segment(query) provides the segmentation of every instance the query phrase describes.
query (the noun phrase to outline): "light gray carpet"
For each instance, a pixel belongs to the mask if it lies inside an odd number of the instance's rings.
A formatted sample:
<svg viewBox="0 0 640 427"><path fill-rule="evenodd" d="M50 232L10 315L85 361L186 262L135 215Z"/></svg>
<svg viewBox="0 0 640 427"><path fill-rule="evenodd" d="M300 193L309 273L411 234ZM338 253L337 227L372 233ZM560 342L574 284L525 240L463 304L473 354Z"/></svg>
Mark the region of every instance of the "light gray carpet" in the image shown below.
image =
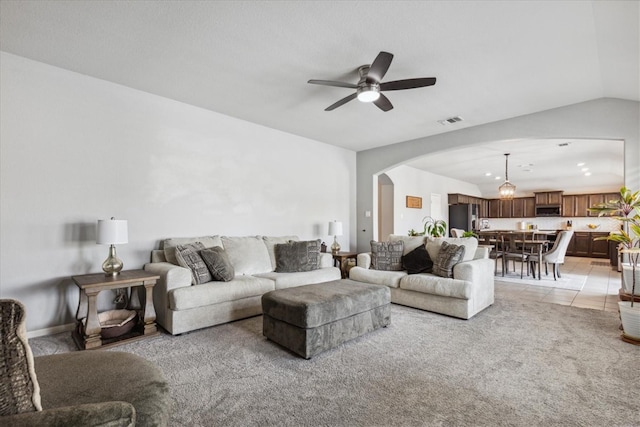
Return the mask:
<svg viewBox="0 0 640 427"><path fill-rule="evenodd" d="M502 297L493 306L468 321L460 320L392 304L392 325L307 360L296 356L262 337L260 316L175 337L167 335L118 347L113 351L128 351L152 360L160 366L170 382L173 401L172 426L242 426L261 425L294 426L585 426L640 426L640 347L621 342L617 314L544 303L522 303ZM68 350L72 344L67 334L30 340L36 354Z"/></svg>

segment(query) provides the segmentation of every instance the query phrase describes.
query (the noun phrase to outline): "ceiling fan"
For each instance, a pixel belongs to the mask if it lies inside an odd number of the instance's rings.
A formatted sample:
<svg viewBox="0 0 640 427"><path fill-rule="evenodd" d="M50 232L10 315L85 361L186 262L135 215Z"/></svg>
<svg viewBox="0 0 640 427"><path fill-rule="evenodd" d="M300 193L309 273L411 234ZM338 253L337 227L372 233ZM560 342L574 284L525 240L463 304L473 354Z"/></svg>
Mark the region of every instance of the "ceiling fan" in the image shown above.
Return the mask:
<svg viewBox="0 0 640 427"><path fill-rule="evenodd" d="M387 82L380 82L389 68L394 55L388 52L381 51L371 65L364 65L358 68L360 78L359 82L355 84L337 81L323 80L309 80L308 83L313 84L356 89L356 92L340 100L326 108L325 111L331 111L356 98L363 102L372 102L383 111L388 111L394 108L387 97L380 92L387 91L419 88L433 85L437 82L435 77L425 78L406 79Z"/></svg>

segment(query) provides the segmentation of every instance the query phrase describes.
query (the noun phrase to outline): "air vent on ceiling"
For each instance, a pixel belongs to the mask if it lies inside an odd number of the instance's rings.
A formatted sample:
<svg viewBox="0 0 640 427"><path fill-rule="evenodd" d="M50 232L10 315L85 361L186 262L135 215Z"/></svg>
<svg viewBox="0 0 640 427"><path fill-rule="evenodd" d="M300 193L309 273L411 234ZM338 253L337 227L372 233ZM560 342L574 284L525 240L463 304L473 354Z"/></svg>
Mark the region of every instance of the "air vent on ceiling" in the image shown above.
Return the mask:
<svg viewBox="0 0 640 427"><path fill-rule="evenodd" d="M455 116L443 120L439 120L438 122L443 125L450 124L452 124L463 121L463 118L459 116Z"/></svg>

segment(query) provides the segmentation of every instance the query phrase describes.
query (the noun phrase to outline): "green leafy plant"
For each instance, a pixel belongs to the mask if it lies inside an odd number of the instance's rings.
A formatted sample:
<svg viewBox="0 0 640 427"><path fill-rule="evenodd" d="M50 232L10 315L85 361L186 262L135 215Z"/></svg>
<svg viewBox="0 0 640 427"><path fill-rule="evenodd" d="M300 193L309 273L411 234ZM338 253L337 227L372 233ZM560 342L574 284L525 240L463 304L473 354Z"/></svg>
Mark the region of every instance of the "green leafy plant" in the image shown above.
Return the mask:
<svg viewBox="0 0 640 427"><path fill-rule="evenodd" d="M636 284L635 272L640 254L640 191L632 192L628 188L623 186L620 191L620 198L595 205L589 209L589 211L598 213L598 216L611 216L623 223L623 229L618 232L609 234L608 236L596 238L593 240L605 240L617 242L622 246L622 252L627 254L632 267L632 288L631 293L632 297L630 306L633 307Z"/></svg>
<svg viewBox="0 0 640 427"><path fill-rule="evenodd" d="M425 216L422 220L424 224L424 232L420 235L427 235L433 237L445 237L447 230L447 223L443 220L436 220L429 216Z"/></svg>
<svg viewBox="0 0 640 427"><path fill-rule="evenodd" d="M477 240L478 236L475 232L471 231L465 231L462 235L463 238L474 237L475 237Z"/></svg>

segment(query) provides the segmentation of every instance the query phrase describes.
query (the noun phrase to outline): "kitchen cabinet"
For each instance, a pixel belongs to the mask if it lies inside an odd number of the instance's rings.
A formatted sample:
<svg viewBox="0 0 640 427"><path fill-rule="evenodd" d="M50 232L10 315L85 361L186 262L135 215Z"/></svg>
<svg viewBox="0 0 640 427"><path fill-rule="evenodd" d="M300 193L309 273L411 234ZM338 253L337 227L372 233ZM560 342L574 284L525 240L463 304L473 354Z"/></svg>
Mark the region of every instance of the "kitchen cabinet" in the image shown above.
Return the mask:
<svg viewBox="0 0 640 427"><path fill-rule="evenodd" d="M580 195L576 195L575 205L574 216L579 217L584 217L588 215L589 199L588 201L589 196L585 194Z"/></svg>
<svg viewBox="0 0 640 427"><path fill-rule="evenodd" d="M589 194L588 197L588 207L592 207L596 204L603 203L605 200L605 195L603 194ZM593 217L597 217L598 213L587 211L587 215L585 216Z"/></svg>
<svg viewBox="0 0 640 427"><path fill-rule="evenodd" d="M512 201L512 209L511 213L513 218L531 218L535 217L535 197L530 197L528 198L514 198Z"/></svg>
<svg viewBox="0 0 640 427"><path fill-rule="evenodd" d="M502 218L513 218L512 211L513 200L509 199L500 199L499 201L500 206L499 217Z"/></svg>
<svg viewBox="0 0 640 427"><path fill-rule="evenodd" d="M483 199L481 199L480 204L479 214L480 218L488 218L489 216L489 200Z"/></svg>
<svg viewBox="0 0 640 427"><path fill-rule="evenodd" d="M489 206L489 213L488 217L491 218L500 218L500 212L501 214L500 207L500 200L498 199L491 199L488 204Z"/></svg>
<svg viewBox="0 0 640 427"><path fill-rule="evenodd" d="M576 209L576 195L565 195L562 199L562 217L573 217L577 215L575 215Z"/></svg>
<svg viewBox="0 0 640 427"><path fill-rule="evenodd" d="M552 192L545 192L535 193L535 204L543 206L552 205L559 205L562 203L562 199L563 191L554 191Z"/></svg>
<svg viewBox="0 0 640 427"><path fill-rule="evenodd" d="M609 258L609 244L607 240L597 241L593 240L598 237L605 237L609 234L605 232L574 232L574 234L567 249L567 255L570 256L586 257L601 258Z"/></svg>

